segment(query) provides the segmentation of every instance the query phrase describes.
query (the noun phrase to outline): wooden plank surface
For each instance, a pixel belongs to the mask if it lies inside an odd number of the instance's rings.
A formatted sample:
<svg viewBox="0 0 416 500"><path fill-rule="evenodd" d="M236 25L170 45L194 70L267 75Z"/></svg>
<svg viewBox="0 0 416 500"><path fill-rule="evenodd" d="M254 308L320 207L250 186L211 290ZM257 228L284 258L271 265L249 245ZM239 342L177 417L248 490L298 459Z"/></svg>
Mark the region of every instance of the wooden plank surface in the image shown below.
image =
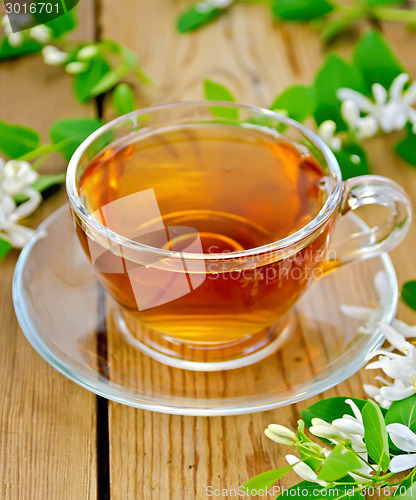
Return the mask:
<svg viewBox="0 0 416 500"><path fill-rule="evenodd" d="M32 348L18 326L12 303L12 278L18 255L18 251L11 251L0 264L0 499L94 499L97 495L96 446L96 397L72 383L47 364ZM1 119L33 127L40 131L46 141L48 128L57 119L70 116L91 115L95 113L94 106L82 107L75 102L71 89L71 79L57 67L45 67L39 54L0 64L0 95ZM39 209L31 222L34 228L56 208L66 202L66 196L62 187L59 193L51 196ZM82 2L78 37L94 37L94 12L92 3ZM67 166L57 156L47 166L48 171L63 172Z"/></svg>
<svg viewBox="0 0 416 500"><path fill-rule="evenodd" d="M141 105L202 98L202 80L207 77L222 82L232 89L240 102L267 106L278 92L290 83L311 81L322 60L323 50L318 37L306 26L273 23L267 10L259 6L239 5L215 23L191 35L178 35L173 28L174 17L190 2L163 0L126 0L123 7L130 12L128 16L121 13L118 5L110 0L102 0L102 33L104 37L116 38L138 52L144 67L158 84L154 89L137 91ZM249 478L270 468L283 466L285 449L274 444L263 435L264 429L273 422L295 427L301 409L319 398L315 397L303 403L272 411L242 416L205 418L173 416L147 412L109 403L111 499L134 498L159 499L204 499L208 484L218 488L236 488ZM395 179L407 189L412 198L416 201L416 171L392 154L392 140L377 139L369 146L375 172ZM416 263L413 256L416 243L416 225L403 244L392 255L400 282L416 276ZM362 382L373 383L374 374L362 371L342 384L320 396L351 395L364 397ZM386 30L399 52L404 48L405 62L416 78L415 61L410 50L414 43L414 35L405 32L401 26ZM414 322L416 317L402 306L401 318ZM286 487L299 481L293 474L279 484ZM350 48L341 46L341 52L348 55Z"/></svg>
<svg viewBox="0 0 416 500"><path fill-rule="evenodd" d="M211 78L230 86L240 102L267 106L278 92L290 83L310 82L323 57L322 46L317 36L306 26L273 23L267 10L259 6L239 5L216 23L194 34L179 36L174 29L174 18L188 4L188 0L123 0L123 4L109 0L101 0L97 22L103 38L114 38L137 51L144 67L157 83L153 89L135 88L141 105L202 98L202 79ZM96 398L58 374L39 357L26 341L16 322L11 301L11 281L17 253L13 252L0 265L0 389L2 396L0 415L0 498L77 499L97 497ZM206 498L206 487L236 488L253 475L284 464L285 450L264 437L263 429L273 422L295 427L301 409L319 398L335 395L363 396L362 383L373 381L374 374L362 371L342 384L320 396L303 403L272 411L234 417L184 417L158 414L109 403L110 482L112 499L158 499L189 500ZM60 117L89 113L75 104L69 88L70 80L57 69L39 66L35 56L0 66L1 118L35 127L45 133L51 122ZM377 139L370 144L370 152L375 172L393 178L405 187L416 204L416 171L399 160L392 152L393 140ZM414 250L416 243L416 224L406 240L392 255L400 282L416 277ZM412 49L416 35L405 32L402 27L390 25L383 27L415 79L416 63ZM94 2L84 1L81 5L81 29L78 36L94 36ZM33 220L34 226L66 199L62 193L47 201ZM416 323L416 316L401 305L400 318ZM298 480L293 476L280 483L286 487ZM61 170L62 164L49 164L51 170ZM348 54L350 49L346 46L340 46L341 53ZM100 438L106 439L104 425Z"/></svg>

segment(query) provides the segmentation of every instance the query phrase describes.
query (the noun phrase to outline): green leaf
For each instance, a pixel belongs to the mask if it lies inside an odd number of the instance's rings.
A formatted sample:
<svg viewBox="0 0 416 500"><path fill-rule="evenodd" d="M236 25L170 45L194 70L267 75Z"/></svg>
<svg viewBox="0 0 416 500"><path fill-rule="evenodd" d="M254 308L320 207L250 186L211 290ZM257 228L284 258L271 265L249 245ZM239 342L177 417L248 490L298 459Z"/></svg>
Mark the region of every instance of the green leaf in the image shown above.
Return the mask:
<svg viewBox="0 0 416 500"><path fill-rule="evenodd" d="M122 83L117 85L113 93L113 105L115 109L118 116L119 116L132 112L136 107L135 98L134 93L130 85Z"/></svg>
<svg viewBox="0 0 416 500"><path fill-rule="evenodd" d="M126 63L122 63L115 69L109 71L105 73L93 87L90 92L91 97L95 97L104 93L110 90L119 83L121 79L125 77L130 72L130 68Z"/></svg>
<svg viewBox="0 0 416 500"><path fill-rule="evenodd" d="M69 160L79 145L92 133L99 128L102 124L101 120L93 118L69 118L65 119L59 120L53 124L49 132L51 140L55 144L63 142L58 152L62 153L65 159Z"/></svg>
<svg viewBox="0 0 416 500"><path fill-rule="evenodd" d="M336 158L340 167L342 174L343 180L362 175L370 174L370 169L365 151L357 144L350 144L343 147L340 151L334 152Z"/></svg>
<svg viewBox="0 0 416 500"><path fill-rule="evenodd" d="M328 488L321 488L317 483L305 481L303 481L284 491L277 497L287 498L306 499L326 500L330 499L332 500L340 498L345 499L352 499L357 500L363 498L359 492L353 491L354 487L353 483L349 486L331 486Z"/></svg>
<svg viewBox="0 0 416 500"><path fill-rule="evenodd" d="M336 481L342 478L350 472L359 469L362 463L353 451L347 449L342 445L340 444L335 447L331 453L326 459L318 474L318 478L329 482Z"/></svg>
<svg viewBox="0 0 416 500"><path fill-rule="evenodd" d="M221 84L205 78L204 82L204 94L206 100L216 100L234 102L236 101L236 99L228 88Z"/></svg>
<svg viewBox="0 0 416 500"><path fill-rule="evenodd" d="M270 470L260 474L252 478L243 485L245 489L252 490L257 490L263 488L270 487L280 479L292 469L292 466L287 466L282 468Z"/></svg>
<svg viewBox="0 0 416 500"><path fill-rule="evenodd" d="M380 465L382 470L385 472L387 471L390 463L389 449L388 434L386 428L386 423L379 406L373 401L369 401L364 407L362 411L364 430L364 437L369 456L376 464Z"/></svg>
<svg viewBox="0 0 416 500"><path fill-rule="evenodd" d="M273 14L278 18L286 20L299 21L304 21L318 18L327 14L333 10L333 5L326 0L273 0L272 9Z"/></svg>
<svg viewBox="0 0 416 500"><path fill-rule="evenodd" d="M320 418L329 423L336 419L341 418L346 414L354 416L352 409L345 401L347 399L351 399L361 411L367 403L367 401L362 399L341 397L334 397L321 400L313 404L301 412L302 414L302 418L308 427L310 427L312 418ZM388 411L381 409L386 413Z"/></svg>
<svg viewBox="0 0 416 500"><path fill-rule="evenodd" d="M84 102L93 97L91 91L98 83L111 69L108 63L102 55L99 54L93 58L88 69L80 74L75 75L74 80L74 90L76 95L80 102Z"/></svg>
<svg viewBox="0 0 416 500"><path fill-rule="evenodd" d="M301 447L299 447L299 452L301 460L308 465L315 471L316 471L320 468L322 464L321 460L316 457L321 456L321 453L316 450L313 446L308 446L307 450L305 450ZM300 443L307 446L309 444L314 444L313 441L308 438L304 432L305 424L302 420L298 420L298 427L297 436Z"/></svg>
<svg viewBox="0 0 416 500"><path fill-rule="evenodd" d="M119 44L120 55L122 59L129 68L130 69L134 68L139 63L139 59L137 54L133 51L127 47L121 44Z"/></svg>
<svg viewBox="0 0 416 500"><path fill-rule="evenodd" d="M404 492L403 491L399 485L393 497L400 498L407 500L414 500L416 497L416 485L413 484L413 485Z"/></svg>
<svg viewBox="0 0 416 500"><path fill-rule="evenodd" d="M407 426L414 432L416 432L416 394L399 401L393 401L387 413L385 418L386 424L395 423L400 423Z"/></svg>
<svg viewBox="0 0 416 500"><path fill-rule="evenodd" d="M416 310L416 280L406 281L402 286L401 293L401 297L404 302L410 307L415 310Z"/></svg>
<svg viewBox="0 0 416 500"><path fill-rule="evenodd" d="M222 9L214 8L205 12L201 12L197 9L195 4L179 16L177 22L177 28L180 33L183 33L194 30L203 26L214 20L226 11L226 9Z"/></svg>
<svg viewBox="0 0 416 500"><path fill-rule="evenodd" d="M341 103L336 95L337 90L342 87L350 88L362 92L366 91L365 83L360 72L353 65L346 62L335 54L329 54L324 62L315 79L315 89L316 109L314 114L316 122L319 125L326 120L333 120L337 125L337 130L345 130L346 126L341 116Z"/></svg>
<svg viewBox="0 0 416 500"><path fill-rule="evenodd" d="M5 240L0 238L0 260L9 252L11 248L12 248L10 243L9 242Z"/></svg>
<svg viewBox="0 0 416 500"><path fill-rule="evenodd" d="M315 88L302 85L294 85L289 87L276 97L270 107L271 110L285 110L289 117L299 122L303 122L308 116L312 115L315 109Z"/></svg>
<svg viewBox="0 0 416 500"><path fill-rule="evenodd" d="M369 90L374 83L379 83L388 90L394 78L405 71L401 64L393 53L391 48L386 40L378 31L373 30L363 36L356 47L353 59L356 67L360 69L367 84Z"/></svg>
<svg viewBox="0 0 416 500"><path fill-rule="evenodd" d="M4 152L8 156L12 158L17 158L37 148L40 143L40 136L36 131L30 128L5 122L0 120L0 150Z"/></svg>
<svg viewBox="0 0 416 500"><path fill-rule="evenodd" d="M51 187L65 182L66 178L66 173L60 173L62 174L50 175L40 175L36 181L32 185L33 188L40 192L42 192Z"/></svg>
<svg viewBox="0 0 416 500"><path fill-rule="evenodd" d="M54 39L61 37L62 35L74 30L77 25L77 20L75 10L74 8L63 15L57 18L45 23L44 24L52 30Z"/></svg>
<svg viewBox="0 0 416 500"><path fill-rule="evenodd" d="M205 99L210 100L215 100L231 102L235 102L235 98L229 89L223 85L218 83L211 80L206 79L204 82L204 89ZM211 107L210 109L213 115L219 117L235 119L238 119L238 108L233 108L221 107Z"/></svg>
<svg viewBox="0 0 416 500"><path fill-rule="evenodd" d="M408 129L407 136L402 140L396 144L396 152L406 161L411 165L416 167L416 134L413 133L411 129Z"/></svg>
<svg viewBox="0 0 416 500"><path fill-rule="evenodd" d="M9 44L7 37L4 37L0 45L0 61L3 60L15 58L25 55L38 52L42 49L43 45L34 40L29 39L25 39L19 47L14 47Z"/></svg>
<svg viewBox="0 0 416 500"><path fill-rule="evenodd" d="M368 5L373 6L388 4L392 4L403 3L404 0L365 0Z"/></svg>
<svg viewBox="0 0 416 500"><path fill-rule="evenodd" d="M416 487L411 488L414 483L416 479L416 469L414 469L412 474L399 485L398 486L394 494L393 493L393 497L396 497L403 498L405 494L405 491L410 490L413 494L412 499L416 498L416 493L415 489Z"/></svg>

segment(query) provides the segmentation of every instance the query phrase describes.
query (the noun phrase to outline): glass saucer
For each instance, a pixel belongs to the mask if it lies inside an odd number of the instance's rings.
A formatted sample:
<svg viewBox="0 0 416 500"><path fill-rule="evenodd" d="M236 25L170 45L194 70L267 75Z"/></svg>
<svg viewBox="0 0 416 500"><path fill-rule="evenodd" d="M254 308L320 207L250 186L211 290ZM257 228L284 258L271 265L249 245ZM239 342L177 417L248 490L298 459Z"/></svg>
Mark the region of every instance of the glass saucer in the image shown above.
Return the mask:
<svg viewBox="0 0 416 500"><path fill-rule="evenodd" d="M343 314L341 304L350 304L374 309L374 314L380 321L392 323L397 307L397 282L391 259L386 255L343 267L312 285L293 310L296 327L294 335L278 352L252 365L226 371L196 372L165 365L142 353L116 325L117 306L103 291L94 278L91 268L76 237L68 207L64 206L49 217L40 227L19 258L14 276L13 295L17 318L26 337L39 354L57 370L86 389L114 401L139 408L174 414L207 416L241 414L267 410L297 402L322 392L348 378L364 365L366 355L381 344L383 337L376 325L366 335L357 331L363 322ZM335 238L342 239L366 225L356 216L351 214L338 221ZM374 284L376 276L382 276L385 284L382 297Z"/></svg>

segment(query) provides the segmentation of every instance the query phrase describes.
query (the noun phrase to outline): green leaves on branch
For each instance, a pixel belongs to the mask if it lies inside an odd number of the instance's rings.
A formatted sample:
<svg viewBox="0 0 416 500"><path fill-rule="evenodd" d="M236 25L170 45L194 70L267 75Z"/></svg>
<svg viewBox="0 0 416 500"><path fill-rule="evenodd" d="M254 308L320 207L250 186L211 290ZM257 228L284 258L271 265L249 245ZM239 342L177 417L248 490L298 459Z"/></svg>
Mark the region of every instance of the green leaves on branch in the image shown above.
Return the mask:
<svg viewBox="0 0 416 500"><path fill-rule="evenodd" d="M405 478L389 471L390 463L390 456L400 454L404 457L403 452L390 444L387 429L387 423L399 423L411 428L416 425L416 395L400 401L393 402L389 411L383 409L373 401L355 399L348 405L342 397L330 398L319 401L302 412L303 416L310 428L312 419L316 419L309 431L317 436L327 436L330 440L326 440L329 446L323 448L317 443L310 440L305 434L305 421L299 420L297 438L293 438L293 431L280 425L268 426L271 433L266 435L279 443L286 443L273 437L292 436L286 445L296 449L300 456L300 460L290 454L285 457L292 466L272 470L259 475L247 482L244 486L247 494L268 488L270 493L281 493L278 497L311 498L319 499L334 498L362 498L372 492L402 498L411 498L416 491L413 486L416 478L416 467ZM278 486L271 487L290 470L305 480L288 489ZM407 466L411 469L413 461L409 460ZM397 471L397 462L392 469ZM314 457L314 463L309 459Z"/></svg>
<svg viewBox="0 0 416 500"><path fill-rule="evenodd" d="M322 132L322 136L334 151L344 179L371 173L369 162L362 143L364 134L360 135L358 125L360 121L360 112L357 108L357 121L351 126L351 118L346 123L343 114L342 102L338 96L339 89L346 88L360 93L363 101L368 96L369 110L374 102L373 85L378 83L384 86L390 104L394 98L387 92L393 80L405 71L385 39L379 32L374 30L367 33L356 45L352 63L333 53L328 54L316 75L314 83L310 86L297 84L289 87L279 94L270 105L271 109L286 115L299 122L303 122L310 117L314 119L318 127L329 120L335 124L325 124L324 131L335 129L336 137L334 142ZM396 145L397 154L416 167L416 136L410 123L407 128L407 136ZM206 79L204 85L206 99L215 100L235 101L234 96L225 86ZM383 130L381 119L369 114L370 119L377 123L370 135ZM222 116L221 110L217 109L214 116ZM232 119L238 115L231 109ZM384 102L378 105L388 107ZM228 111L224 110L223 117ZM261 124L267 126L266 122Z"/></svg>
<svg viewBox="0 0 416 500"><path fill-rule="evenodd" d="M89 99L96 97L112 89L116 86L124 79L133 75L147 85L152 83L150 79L140 66L137 54L125 46L112 40L107 40L93 45L97 53L86 62L87 68L79 74L75 75L74 82L74 90L76 95L81 102L85 102ZM73 56L72 61L76 61L77 53L83 48L79 48Z"/></svg>
<svg viewBox="0 0 416 500"><path fill-rule="evenodd" d="M409 8L384 7L390 4L406 4L405 0L363 0L351 3L338 2L330 0L235 0L230 4L239 3L255 3L270 6L273 17L281 21L301 22L315 20L314 24L320 29L324 42L329 42L362 20L366 20L371 24L378 20L387 20L408 23L416 23L416 13ZM190 7L178 16L176 26L180 33L190 32L202 27L215 20L227 11L230 7L218 8L207 1L201 0Z"/></svg>
<svg viewBox="0 0 416 500"><path fill-rule="evenodd" d="M46 64L61 66L74 77L73 88L76 97L82 103L99 96L112 89L127 78L138 79L142 84L150 85L152 81L139 64L138 55L127 47L113 40L107 40L89 43L84 42L76 43L66 40L65 35L76 27L77 21L74 9L44 24L49 30L50 40L41 42L31 38L31 30L25 30L22 34L22 42L16 46L11 46L6 35L0 43L0 59L6 59L40 51L45 47L42 53Z"/></svg>
<svg viewBox="0 0 416 500"><path fill-rule="evenodd" d="M40 137L38 133L32 129L2 121L0 121L0 151L6 156L12 159L20 159L28 161L41 157L45 159L53 152L57 152L62 154L65 160L69 160L77 147L93 132L99 128L102 124L101 120L94 118L67 118L55 122L51 127L49 133L51 140L51 144L40 145Z"/></svg>

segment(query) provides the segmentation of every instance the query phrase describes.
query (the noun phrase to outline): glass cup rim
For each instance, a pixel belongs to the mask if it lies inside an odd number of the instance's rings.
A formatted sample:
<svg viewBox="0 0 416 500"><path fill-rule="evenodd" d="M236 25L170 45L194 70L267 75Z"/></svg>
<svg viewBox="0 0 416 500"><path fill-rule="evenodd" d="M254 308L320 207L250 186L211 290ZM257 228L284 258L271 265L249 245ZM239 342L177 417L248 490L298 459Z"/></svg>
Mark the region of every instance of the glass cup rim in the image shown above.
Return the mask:
<svg viewBox="0 0 416 500"><path fill-rule="evenodd" d="M342 191L342 177L339 165L331 149L319 136L301 124L290 118L268 109L234 102L220 101L193 100L176 102L145 107L117 118L105 124L88 136L78 147L69 161L66 178L66 187L70 205L79 217L96 232L124 247L166 258L194 260L217 260L226 261L246 258L288 248L307 238L323 225L332 215L340 200ZM131 240L106 227L93 217L83 204L76 189L76 173L81 157L89 146L99 137L115 127L131 120L141 115L162 110L182 107L224 107L242 109L272 118L299 131L322 153L330 173L335 174L337 181L336 185L318 214L307 224L295 232L277 241L246 250L226 253L188 253L162 249Z"/></svg>

